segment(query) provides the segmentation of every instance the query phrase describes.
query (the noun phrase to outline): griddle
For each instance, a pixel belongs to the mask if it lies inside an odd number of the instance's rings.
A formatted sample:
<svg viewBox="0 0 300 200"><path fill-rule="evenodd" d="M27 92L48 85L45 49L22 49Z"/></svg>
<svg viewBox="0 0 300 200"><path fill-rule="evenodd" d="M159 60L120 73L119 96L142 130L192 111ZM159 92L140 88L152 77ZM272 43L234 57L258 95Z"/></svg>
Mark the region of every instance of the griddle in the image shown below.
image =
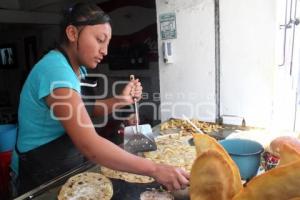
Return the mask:
<svg viewBox="0 0 300 200"><path fill-rule="evenodd" d="M100 166L89 161L77 167L73 170L66 173L22 195L14 199L17 200L32 200L30 199L39 200L57 200L57 196L62 185L66 182L68 178L82 172L88 171L93 172L100 172ZM151 190L152 188L159 189L161 185L156 182L144 184L140 183L130 183L122 180L116 179L111 179L113 186L114 194L111 200L139 200L140 194L147 190ZM250 130L251 128L247 127L231 125L222 125L222 128L216 131L207 134L217 139L224 139L233 132L237 130ZM154 137L161 134L160 128L160 124L152 128ZM190 200L186 191L184 195L175 196L175 200ZM174 132L178 131L174 130Z"/></svg>
<svg viewBox="0 0 300 200"><path fill-rule="evenodd" d="M72 171L69 172L30 191L15 199L16 200L56 200L60 189L62 185L66 182L68 178L82 172L88 171L91 172L100 172L100 166L87 161L85 164ZM112 183L114 193L111 200L140 200L140 194L145 191L155 189L160 189L161 185L157 182L147 183L130 183L123 180L115 179L110 179ZM182 198L174 198L177 200L190 200L186 197Z"/></svg>

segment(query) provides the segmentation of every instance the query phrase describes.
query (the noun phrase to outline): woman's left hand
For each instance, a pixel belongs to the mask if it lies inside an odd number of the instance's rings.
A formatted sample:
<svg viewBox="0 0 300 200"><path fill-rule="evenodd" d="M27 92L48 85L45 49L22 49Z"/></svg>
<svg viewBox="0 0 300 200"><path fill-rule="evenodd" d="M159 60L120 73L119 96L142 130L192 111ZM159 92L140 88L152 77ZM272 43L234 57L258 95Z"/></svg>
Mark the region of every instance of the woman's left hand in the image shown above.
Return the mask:
<svg viewBox="0 0 300 200"><path fill-rule="evenodd" d="M143 87L141 85L141 81L140 83L139 79L134 79L136 80L131 80L125 87L123 90L121 95L123 100L124 100L124 103L128 104L132 104L134 103L134 99L135 97L138 102L142 97L142 93Z"/></svg>

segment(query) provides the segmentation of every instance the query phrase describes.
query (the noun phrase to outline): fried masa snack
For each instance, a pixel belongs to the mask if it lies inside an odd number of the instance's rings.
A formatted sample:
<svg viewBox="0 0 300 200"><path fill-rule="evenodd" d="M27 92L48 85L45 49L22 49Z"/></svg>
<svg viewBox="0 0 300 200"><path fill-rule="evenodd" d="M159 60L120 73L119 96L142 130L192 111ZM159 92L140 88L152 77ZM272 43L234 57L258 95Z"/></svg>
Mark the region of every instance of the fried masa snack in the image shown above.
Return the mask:
<svg viewBox="0 0 300 200"><path fill-rule="evenodd" d="M291 145L287 143L282 145L280 151L278 152L279 154L280 159L279 164L277 167L279 167L286 164L290 163L297 160L300 160L300 151L297 151L297 149Z"/></svg>
<svg viewBox="0 0 300 200"><path fill-rule="evenodd" d="M101 174L97 173L88 172L84 172L76 175L68 179L68 180L62 187L60 191L58 196L58 200L75 200L73 199L80 200L109 200L112 198L113 194L113 189L111 181L107 178Z"/></svg>
<svg viewBox="0 0 300 200"><path fill-rule="evenodd" d="M292 162L270 170L265 173L255 177L250 181L248 182L247 186L240 191L232 200L269 200L286 200L293 199L296 197L300 197L300 192L299 188L300 182L300 159Z"/></svg>
<svg viewBox="0 0 300 200"><path fill-rule="evenodd" d="M217 141L217 140L205 134L193 134L194 141L197 153L198 156L207 151L208 150L215 150L220 153L227 162L229 165L229 170L232 171L233 175L233 189L231 194L231 198L241 190L243 186L242 185L240 173L238 168L236 164L232 159L227 152Z"/></svg>
<svg viewBox="0 0 300 200"><path fill-rule="evenodd" d="M199 156L193 165L190 182L191 186L190 195L192 200L204 200L208 199L213 200L221 200L219 199L229 200L300 200L300 192L299 188L300 182L300 166L299 151L291 145L287 144L281 145L279 153L281 158L281 164L277 167L268 171L265 173L255 177L243 188L231 198L228 195L227 191L231 191L232 184L229 179L233 178L233 174L231 174L230 163L226 156L222 155L222 152L218 146L218 144L209 138L203 135L197 135L196 139L194 140ZM209 176L200 176L206 173L210 173ZM226 180L225 185L221 180ZM214 186L216 191L211 190ZM204 166L204 170L200 168ZM225 177L226 173L229 177ZM209 152L214 151L214 154ZM200 167L193 167L197 165ZM223 167L220 167L222 163Z"/></svg>
<svg viewBox="0 0 300 200"><path fill-rule="evenodd" d="M285 144L288 144L292 146L296 151L300 152L300 140L298 138L289 136L281 136L276 138L270 143L269 150L272 154L278 157L280 157L280 152Z"/></svg>
<svg viewBox="0 0 300 200"><path fill-rule="evenodd" d="M231 200L233 196L234 192L234 186L233 178L234 180L233 172L230 168L230 165L223 155L217 150L210 149L202 153L195 161L192 167L190 179L190 192L189 190L191 200Z"/></svg>

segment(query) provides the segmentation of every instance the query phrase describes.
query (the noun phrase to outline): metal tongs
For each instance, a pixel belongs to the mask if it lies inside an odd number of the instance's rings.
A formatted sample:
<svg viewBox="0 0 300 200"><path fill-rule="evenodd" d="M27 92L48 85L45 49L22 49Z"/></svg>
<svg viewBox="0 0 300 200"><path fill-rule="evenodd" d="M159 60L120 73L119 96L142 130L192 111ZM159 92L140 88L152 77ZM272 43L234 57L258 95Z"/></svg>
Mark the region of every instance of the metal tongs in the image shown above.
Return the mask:
<svg viewBox="0 0 300 200"><path fill-rule="evenodd" d="M137 130L133 131L133 125L131 130L134 132L127 132L128 128L127 130L125 126L124 137L124 139L127 139L127 143L125 140L124 149L127 151L131 153L136 153L140 152L153 151L157 149L157 147L154 138L149 135L153 135L152 134L151 126L150 128L150 133L149 130L149 125L139 125L139 115L137 99L138 98L134 97L133 96L136 121L135 128ZM130 80L134 80L135 79L134 75L130 75ZM143 133L143 129L144 130L148 131L145 133Z"/></svg>

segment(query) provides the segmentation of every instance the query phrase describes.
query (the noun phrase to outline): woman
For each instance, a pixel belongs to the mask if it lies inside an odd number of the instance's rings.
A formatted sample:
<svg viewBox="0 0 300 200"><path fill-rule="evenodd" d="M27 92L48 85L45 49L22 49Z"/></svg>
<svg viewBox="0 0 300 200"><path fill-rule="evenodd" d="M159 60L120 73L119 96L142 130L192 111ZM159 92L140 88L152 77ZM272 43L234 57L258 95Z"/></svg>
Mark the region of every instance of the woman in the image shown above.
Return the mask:
<svg viewBox="0 0 300 200"><path fill-rule="evenodd" d="M114 169L153 177L158 182L164 185L170 190L182 189L188 185L188 174L182 170L168 165L156 164L149 160L130 154L97 134L93 126L92 122L82 101L79 77L86 74L86 68L95 69L107 53L108 44L111 38L111 27L109 18L98 6L91 4L78 4L68 10L63 19L61 45L48 53L34 66L25 83L21 93L19 111L19 133L16 147L13 156L12 168L17 177L18 189L19 195L77 166L87 158L101 165ZM94 116L104 116L104 107L99 105L106 105L108 112L112 112L113 108L133 104L133 98L141 99L142 88L139 80L132 80L125 87L120 96L104 100L97 100L93 112Z"/></svg>

